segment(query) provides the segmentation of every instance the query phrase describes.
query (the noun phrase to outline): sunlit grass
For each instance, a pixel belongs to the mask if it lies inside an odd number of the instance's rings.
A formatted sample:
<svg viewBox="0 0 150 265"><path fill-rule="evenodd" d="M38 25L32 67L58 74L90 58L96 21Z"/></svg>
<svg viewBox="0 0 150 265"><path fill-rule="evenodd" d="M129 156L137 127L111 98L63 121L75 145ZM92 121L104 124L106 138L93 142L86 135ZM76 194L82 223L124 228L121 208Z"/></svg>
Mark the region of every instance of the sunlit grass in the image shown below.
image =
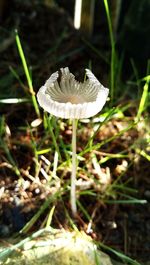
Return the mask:
<svg viewBox="0 0 150 265"><path fill-rule="evenodd" d="M21 42L18 34L17 30L15 31L16 37L16 42L18 49L19 53L22 63L26 77L28 83L29 91L31 95L32 100L34 108L35 108L35 111L38 117L40 117L40 113L36 98L34 89L33 88L31 76L29 72L29 71L26 60L23 49L22 48Z"/></svg>
<svg viewBox="0 0 150 265"><path fill-rule="evenodd" d="M133 73L136 79L136 85L139 89L135 99L115 106L118 101L115 96L120 88L117 87L115 77L115 68L122 69L122 61L116 60L116 51L108 5L107 1L104 0L108 23L111 43L110 77L110 90L111 88L110 100L115 104L112 108L112 103L104 109L103 113L92 119L84 120L79 121L77 134L79 134L81 140L84 135L86 126L88 128L90 136L85 136L86 143L79 142L79 146L77 154L78 160L78 170L77 177L84 180L83 185L87 185L88 188L83 189L83 186L79 184L77 195L78 214L82 216L87 226L94 222L94 218L84 204L84 198L94 198L94 203L98 202L106 205L113 204L145 204L146 200L137 198L138 191L129 186L133 179L124 180L130 169L134 164L136 157L139 156L150 161L149 148L150 138L148 125L149 119L148 114L149 101L149 86L150 76L147 72L144 77L140 78L132 61ZM13 152L9 147L6 131L7 126L4 115L0 119L0 146L3 151L2 157L5 163L4 167L6 166L17 175L18 179L24 176L32 182L38 183L38 185L48 192L48 196L39 208L36 213L22 229L20 235L29 232L44 214L44 218L41 222L41 227L46 227L50 226L57 211L57 207L61 201L67 224L72 228L74 224L74 220L71 215L69 200L70 186L70 181L67 175L70 176L71 168L71 146L68 140L72 129L69 121L62 121L55 118L44 113L41 119L41 124L33 129L30 125L31 121L27 122L24 131L30 135L30 146L33 152L32 158L34 165L34 170L19 168L17 162L13 156ZM23 108L27 108L26 101L31 105L38 117L41 117L35 94L33 87L32 81L18 33L16 33L16 40L20 58L23 66L28 85L31 101L26 98L20 98L0 99L0 104L21 104ZM102 191L99 179L96 178L92 170L94 169L99 177L101 172L105 171L106 176L110 173L106 172L110 162L115 163L118 161L123 161L123 159L128 160L127 168L116 177L115 179L110 171L111 182L107 183L106 188ZM126 149L120 150L116 153L110 152L108 146L115 145L117 141L121 142L123 137L126 133L130 134L131 129L137 131L137 137L130 143ZM113 124L114 120L122 122L126 121L125 127L118 129L113 135L109 135L102 139L98 136L100 131L105 131L109 123ZM140 264L123 254L99 242L100 247L110 253L113 252L122 261L137 265ZM25 90L26 87L15 70L10 66L10 71ZM99 57L108 62L90 43L86 44L97 53ZM145 141L141 143L140 128L141 125L144 132ZM4 256L16 248L21 245L17 245L4 252ZM128 112L134 105L134 115L128 115ZM58 60L59 63L64 57L71 56L63 54ZM45 180L44 184L40 181L43 177ZM94 187L100 186L99 191ZM142 84L142 93L139 93ZM20 131L21 135L20 127L15 129ZM138 102L136 107L134 101ZM68 130L68 135L64 133ZM122 97L126 94L123 92ZM11 141L11 134L9 138Z"/></svg>

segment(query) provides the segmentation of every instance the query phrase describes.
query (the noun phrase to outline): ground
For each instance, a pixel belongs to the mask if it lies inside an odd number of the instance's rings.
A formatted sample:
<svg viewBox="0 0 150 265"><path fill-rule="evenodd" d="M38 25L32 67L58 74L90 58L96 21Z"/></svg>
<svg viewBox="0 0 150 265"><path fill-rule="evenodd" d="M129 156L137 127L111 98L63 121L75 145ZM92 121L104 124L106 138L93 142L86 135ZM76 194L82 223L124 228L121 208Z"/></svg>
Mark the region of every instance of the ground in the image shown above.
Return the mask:
<svg viewBox="0 0 150 265"><path fill-rule="evenodd" d="M53 119L49 121L53 128L60 154L56 176L52 176L55 148L51 131L42 123L43 113L41 109L41 118L37 118L28 93L28 88L15 41L14 31L17 27L28 64L32 66L31 70L35 92L37 92L39 88L52 73L61 67L69 66L78 79L83 80L84 76L84 68L91 66L94 73L105 86L109 86L109 65L102 59L101 53L105 58L109 58L109 39L104 29L91 40L86 39L83 35L74 30L69 14L62 8L51 8L37 2L23 4L19 1L14 1L4 18L0 30L0 34L2 39L0 51L1 55L0 70L0 95L0 99L16 97L29 98L28 102L17 104L0 104L1 124L0 131L1 135L0 150L0 196L1 200L0 209L0 235L3 240L23 228L28 221L35 215L43 204L40 216L33 224L31 228L26 230L34 231L45 225L50 207L55 206L54 215L52 219L52 227L70 229L71 225L68 215L71 215L69 198L70 168L70 147L72 130L70 121ZM150 225L149 221L150 207L146 201L150 200L149 160L141 154L141 150L150 152L147 142L149 135L148 113L135 123L135 118L139 102L133 90L130 98L127 92L114 102L114 108L110 107L108 101L105 113L109 114L109 107L112 112L105 123L97 130L100 121L105 118L101 115L91 121L81 121L78 125L77 151L80 156L78 167L77 197L79 202L78 207L78 215L75 222L78 228L89 234L97 241L101 241L106 245L124 253L144 265L149 260L150 238ZM92 148L87 152L86 146L94 133ZM50 148L49 152L36 153L37 150L45 150ZM130 88L125 81L126 87L129 92ZM35 164L38 155L38 166ZM52 175L50 182L48 175ZM112 253L107 249L108 254ZM45 171L40 171L41 167Z"/></svg>

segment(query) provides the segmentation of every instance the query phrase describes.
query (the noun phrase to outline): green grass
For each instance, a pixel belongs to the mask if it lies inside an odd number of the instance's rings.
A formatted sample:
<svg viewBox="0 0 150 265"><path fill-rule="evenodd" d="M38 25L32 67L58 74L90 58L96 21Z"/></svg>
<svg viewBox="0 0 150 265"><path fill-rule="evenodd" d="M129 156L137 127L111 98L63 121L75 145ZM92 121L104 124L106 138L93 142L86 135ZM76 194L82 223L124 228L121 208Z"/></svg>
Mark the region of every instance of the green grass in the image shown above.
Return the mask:
<svg viewBox="0 0 150 265"><path fill-rule="evenodd" d="M113 105L115 93L116 86L115 88L116 68L116 58L115 47L115 43L113 31L111 19L109 8L108 2L107 0L103 0L105 8L108 24L109 33L111 46L111 56L110 67L111 65L110 70L110 94L112 103Z"/></svg>
<svg viewBox="0 0 150 265"><path fill-rule="evenodd" d="M117 105L118 100L116 96L120 90L120 86L125 85L121 79L116 80L116 68L119 69L120 75L122 70L122 57L116 60L117 56L109 9L107 0L104 0L111 46L111 50L110 63L94 47L91 43L85 42L99 57L110 64L110 96L111 104L107 104L102 113L97 116L97 120L94 118L84 121L79 121L77 135L77 143L80 147L78 153L78 165L77 178L84 176L85 183L93 179L93 185L100 185L91 168L97 170L100 176L101 168L105 171L112 163L116 164L121 163L124 159L128 160L128 166L115 180L111 172L111 181L107 186L103 192L99 192L92 186L86 190L77 191L78 198L77 199L78 212L87 224L91 221L91 217L87 203L85 208L84 198L91 200L91 198L103 205L116 204L145 204L147 200L136 198L138 191L129 186L133 179L125 180L128 175L128 171L134 165L136 156L143 157L145 160L150 161L149 148L150 137L147 125L149 121L148 112L149 104L148 100L150 96L149 89L150 74L147 71L144 77L140 77L134 64L132 61L133 71L133 75L135 78L135 83L138 88L138 93L134 95L134 100ZM40 187L49 192L49 196L38 209L36 213L22 229L19 234L28 233L41 217L42 226L50 226L57 211L57 207L61 202L65 214L66 222L72 228L74 221L70 214L69 201L70 183L70 179L65 177L70 174L71 156L71 143L68 135L64 134L71 129L70 121L59 120L45 113L41 117L27 62L20 40L18 33L16 31L16 40L17 46L27 82L27 86L22 82L19 75L20 65L16 71L10 66L10 73L4 78L0 78L0 84L12 84L13 76L21 86L28 94L26 98L14 97L9 98L9 94L5 95L5 98L0 99L0 104L5 105L9 103L14 104L18 103L28 110L29 105L35 112L38 118L41 118L42 124L34 128L29 125L31 121L26 121L25 131L26 135L30 135L30 141L29 145L34 154L30 157L34 162L34 170L30 171L30 167L26 175L27 178L38 183ZM18 163L13 156L13 152L10 148L11 136L7 136L7 124L4 114L0 119L0 146L2 150L2 159L18 178L22 177L22 168L19 168ZM117 145L118 142L125 141L123 137L127 134L130 135L131 130L137 131L137 138L125 148L115 153L109 151L109 146ZM100 247L105 250L113 253L127 264L133 264L137 265L140 264L127 256L112 248L99 243ZM114 121L121 123L121 127L126 122L125 126L112 135L109 135L103 138L99 137L99 133L105 131L109 125L114 126ZM23 243L19 244L9 248L0 254L0 258L7 255ZM144 149L142 143L139 126L141 124L145 136ZM134 115L128 115L131 107L135 106L134 101L139 102L134 109ZM63 54L58 60L58 62L62 61L70 56L70 54ZM86 133L85 129L87 126L90 136L86 137L86 143L82 141ZM22 132L20 127L16 127L16 131ZM41 182L42 177L46 179L45 184ZM123 92L122 98L125 97L125 92ZM133 80L127 80L130 84ZM134 150L134 155L130 156ZM43 215L45 216L43 221Z"/></svg>
<svg viewBox="0 0 150 265"><path fill-rule="evenodd" d="M16 42L19 53L22 63L23 67L26 77L29 89L29 92L31 95L32 100L35 111L38 117L40 117L40 113L38 104L36 99L35 92L33 88L31 76L29 72L29 71L26 60L23 49L22 48L21 42L17 31L16 29L15 34L16 38Z"/></svg>

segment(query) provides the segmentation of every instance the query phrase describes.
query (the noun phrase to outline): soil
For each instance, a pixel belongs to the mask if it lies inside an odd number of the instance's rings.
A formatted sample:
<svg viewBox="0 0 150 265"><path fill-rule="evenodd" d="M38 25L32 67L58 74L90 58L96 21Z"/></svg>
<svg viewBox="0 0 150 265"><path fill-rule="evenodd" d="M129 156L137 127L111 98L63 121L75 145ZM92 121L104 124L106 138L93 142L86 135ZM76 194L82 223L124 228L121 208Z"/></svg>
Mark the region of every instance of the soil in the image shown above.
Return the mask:
<svg viewBox="0 0 150 265"><path fill-rule="evenodd" d="M45 2L35 1L12 1L12 5L7 5L7 12L4 12L2 23L0 29L1 42L0 53L1 58L0 65L1 86L0 91L0 97L26 97L28 88L23 88L17 79L10 74L9 66L17 71L22 81L26 82L15 42L14 29L17 27L28 64L32 66L34 88L37 93L39 88L52 73L61 67L68 66L78 79L84 79L84 70L92 61L92 68L94 73L104 85L108 86L108 75L109 65L89 46L90 42L107 57L110 50L106 28L102 27L101 32L95 32L93 38L89 40L73 28L73 23L69 11L60 6L48 7ZM80 197L80 202L92 218L92 227L89 231L89 222L80 208L76 222L78 228L87 232L96 240L100 240L105 244L130 256L145 265L150 258L150 203L140 204L133 204L111 203L111 200L122 200L121 192L117 188L109 189L110 183L116 180L121 173L125 172L118 184L124 184L134 190L127 190L126 194L142 200L150 201L150 182L149 178L150 172L148 160L137 155L130 147L134 141L143 140L145 136L141 130L131 129L112 142L107 143L94 153L99 160L105 157L105 153L117 154L118 152L126 150L127 157L110 160L102 167L102 175L111 177L100 187L91 182L87 190L96 192L98 196L86 195ZM69 183L70 175L68 168L58 171L59 182L53 187L45 188L46 180L41 173L40 178L37 182L28 177L35 175L34 149L32 144L33 140L39 143L44 134L44 128L40 125L31 132L30 127L23 129L37 118L30 103L13 105L0 105L0 112L4 115L7 131L0 133L21 171L21 179L10 167L6 156L7 150L0 145L0 236L2 240L13 235L23 228L49 196L55 193L64 183ZM116 118L100 129L94 140L95 144L116 134L124 127L125 123L133 120L135 111L134 101L133 108L127 115L127 122ZM56 228L62 228L69 229L70 225L65 213L64 208L69 209L70 215L69 191L58 200L55 210L52 226ZM89 175L99 183L99 178L91 163L92 154L85 154L86 162L80 161L78 179L89 183ZM78 153L84 148L92 131L91 124L84 126L79 125L78 138ZM61 138L67 146L71 141L71 124L61 121ZM48 208L30 230L34 231L42 226L49 210ZM51 139L47 138L44 142L46 149ZM46 159L53 161L53 154L49 154ZM40 155L40 162L44 164L43 159ZM100 28L105 21L100 21ZM84 172L88 169L88 177Z"/></svg>

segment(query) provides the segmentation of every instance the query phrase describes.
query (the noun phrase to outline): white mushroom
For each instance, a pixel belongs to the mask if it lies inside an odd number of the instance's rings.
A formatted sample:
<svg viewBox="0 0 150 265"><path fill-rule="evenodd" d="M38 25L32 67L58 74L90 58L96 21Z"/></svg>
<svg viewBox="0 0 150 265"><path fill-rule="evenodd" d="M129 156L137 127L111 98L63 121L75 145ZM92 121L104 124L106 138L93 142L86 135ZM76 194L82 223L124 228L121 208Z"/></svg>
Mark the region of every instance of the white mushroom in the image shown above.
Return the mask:
<svg viewBox="0 0 150 265"><path fill-rule="evenodd" d="M37 98L40 105L44 110L58 117L68 119L73 119L72 146L72 166L71 189L71 206L73 214L76 215L77 210L76 207L76 198L75 194L76 178L76 120L91 117L97 114L103 107L106 102L109 91L107 87L106 89L97 79L89 69L85 69L87 78L83 83L76 81L74 75L70 72L68 67L60 69L60 82L57 80L59 76L58 72L53 73L50 77L45 83L39 90L37 94Z"/></svg>

